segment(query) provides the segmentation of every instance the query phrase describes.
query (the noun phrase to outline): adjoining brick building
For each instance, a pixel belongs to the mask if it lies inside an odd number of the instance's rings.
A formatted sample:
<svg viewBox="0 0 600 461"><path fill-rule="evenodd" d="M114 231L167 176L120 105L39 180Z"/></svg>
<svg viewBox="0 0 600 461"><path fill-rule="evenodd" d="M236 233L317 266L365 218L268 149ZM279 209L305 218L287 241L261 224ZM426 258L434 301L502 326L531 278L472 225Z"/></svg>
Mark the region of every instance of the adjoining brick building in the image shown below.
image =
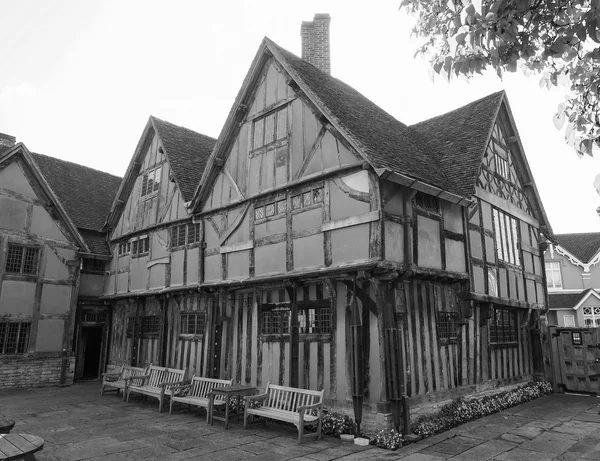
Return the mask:
<svg viewBox="0 0 600 461"><path fill-rule="evenodd" d="M560 327L577 327L581 328L600 327L600 232L592 233L578 233L556 234L556 243L549 246L545 254L545 261L546 277L549 294L549 304L548 323Z"/></svg>

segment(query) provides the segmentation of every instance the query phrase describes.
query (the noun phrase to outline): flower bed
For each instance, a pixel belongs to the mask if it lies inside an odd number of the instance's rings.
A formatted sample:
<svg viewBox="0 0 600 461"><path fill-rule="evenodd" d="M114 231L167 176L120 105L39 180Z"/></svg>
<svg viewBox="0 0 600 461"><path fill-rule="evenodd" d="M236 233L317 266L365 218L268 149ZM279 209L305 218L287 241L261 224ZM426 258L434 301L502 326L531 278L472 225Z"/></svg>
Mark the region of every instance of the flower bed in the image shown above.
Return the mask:
<svg viewBox="0 0 600 461"><path fill-rule="evenodd" d="M538 398L544 395L552 393L552 385L546 381L533 381L518 388L478 399L467 400L460 398L445 405L436 413L419 417L412 424L412 432L425 438L447 430L462 424L512 407Z"/></svg>

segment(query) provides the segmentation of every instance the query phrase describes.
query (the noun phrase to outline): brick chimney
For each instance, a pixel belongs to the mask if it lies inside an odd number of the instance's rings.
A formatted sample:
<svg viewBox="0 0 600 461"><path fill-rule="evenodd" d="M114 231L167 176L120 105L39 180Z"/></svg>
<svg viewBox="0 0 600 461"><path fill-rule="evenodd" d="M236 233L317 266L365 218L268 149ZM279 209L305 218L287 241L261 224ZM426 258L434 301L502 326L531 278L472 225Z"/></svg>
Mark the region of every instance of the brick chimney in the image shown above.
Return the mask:
<svg viewBox="0 0 600 461"><path fill-rule="evenodd" d="M15 145L16 139L14 136L12 136L2 133L0 133L0 148L4 148L8 147L9 148Z"/></svg>
<svg viewBox="0 0 600 461"><path fill-rule="evenodd" d="M302 50L302 58L324 72L331 74L330 61L330 50L329 27L331 19L330 14L315 14L314 18L312 22L304 21L301 26Z"/></svg>

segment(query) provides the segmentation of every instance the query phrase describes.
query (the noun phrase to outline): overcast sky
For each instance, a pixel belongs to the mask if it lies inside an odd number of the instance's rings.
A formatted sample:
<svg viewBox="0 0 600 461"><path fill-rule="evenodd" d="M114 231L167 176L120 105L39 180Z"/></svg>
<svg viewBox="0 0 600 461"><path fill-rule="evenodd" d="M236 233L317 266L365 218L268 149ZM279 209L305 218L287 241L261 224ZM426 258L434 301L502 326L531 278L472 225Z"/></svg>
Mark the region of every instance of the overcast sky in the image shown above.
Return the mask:
<svg viewBox="0 0 600 461"><path fill-rule="evenodd" d="M563 134L554 128L551 118L564 93L539 89L538 76L527 78L518 73L500 81L494 74L467 82L458 79L449 84L438 77L432 82L427 61L413 55L418 43L410 38L412 19L398 9L399 0L329 0L293 2L278 0L230 0L226 1L180 0L161 1L147 0L0 0L0 132L15 136L32 151L75 162L123 176L150 114L216 138L264 35L290 51L300 56L300 22L312 20L315 12L331 14L332 75L348 83L404 123L411 124L445 112L501 89L505 89L540 194L554 232L600 232L600 219L596 213L600 198L592 185L596 174L600 173L600 158L580 158L564 144Z"/></svg>

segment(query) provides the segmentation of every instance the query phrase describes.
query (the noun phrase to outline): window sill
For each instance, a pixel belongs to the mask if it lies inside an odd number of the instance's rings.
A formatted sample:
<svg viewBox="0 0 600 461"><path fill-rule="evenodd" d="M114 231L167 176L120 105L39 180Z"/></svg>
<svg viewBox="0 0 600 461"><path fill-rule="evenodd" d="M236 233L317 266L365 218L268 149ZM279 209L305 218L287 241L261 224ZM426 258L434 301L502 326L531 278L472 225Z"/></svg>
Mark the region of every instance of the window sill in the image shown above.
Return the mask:
<svg viewBox="0 0 600 461"><path fill-rule="evenodd" d="M145 253L140 253L130 256L133 258L139 258L144 257L149 255L149 252L143 252Z"/></svg>
<svg viewBox="0 0 600 461"><path fill-rule="evenodd" d="M157 191L152 192L140 197L139 201L141 202L145 201L158 197L159 193L158 189Z"/></svg>
<svg viewBox="0 0 600 461"><path fill-rule="evenodd" d="M497 349L508 348L515 348L519 345L518 344L517 342L513 342L509 343L490 343L489 346L491 348Z"/></svg>
<svg viewBox="0 0 600 461"><path fill-rule="evenodd" d="M9 280L30 281L37 281L38 275L36 274L30 274L16 273L6 272L4 276L4 280Z"/></svg>
<svg viewBox="0 0 600 461"><path fill-rule="evenodd" d="M332 338L331 333L299 333L299 342L315 342L319 341L324 342L331 342ZM290 342L290 334L261 334L259 339L263 342Z"/></svg>

